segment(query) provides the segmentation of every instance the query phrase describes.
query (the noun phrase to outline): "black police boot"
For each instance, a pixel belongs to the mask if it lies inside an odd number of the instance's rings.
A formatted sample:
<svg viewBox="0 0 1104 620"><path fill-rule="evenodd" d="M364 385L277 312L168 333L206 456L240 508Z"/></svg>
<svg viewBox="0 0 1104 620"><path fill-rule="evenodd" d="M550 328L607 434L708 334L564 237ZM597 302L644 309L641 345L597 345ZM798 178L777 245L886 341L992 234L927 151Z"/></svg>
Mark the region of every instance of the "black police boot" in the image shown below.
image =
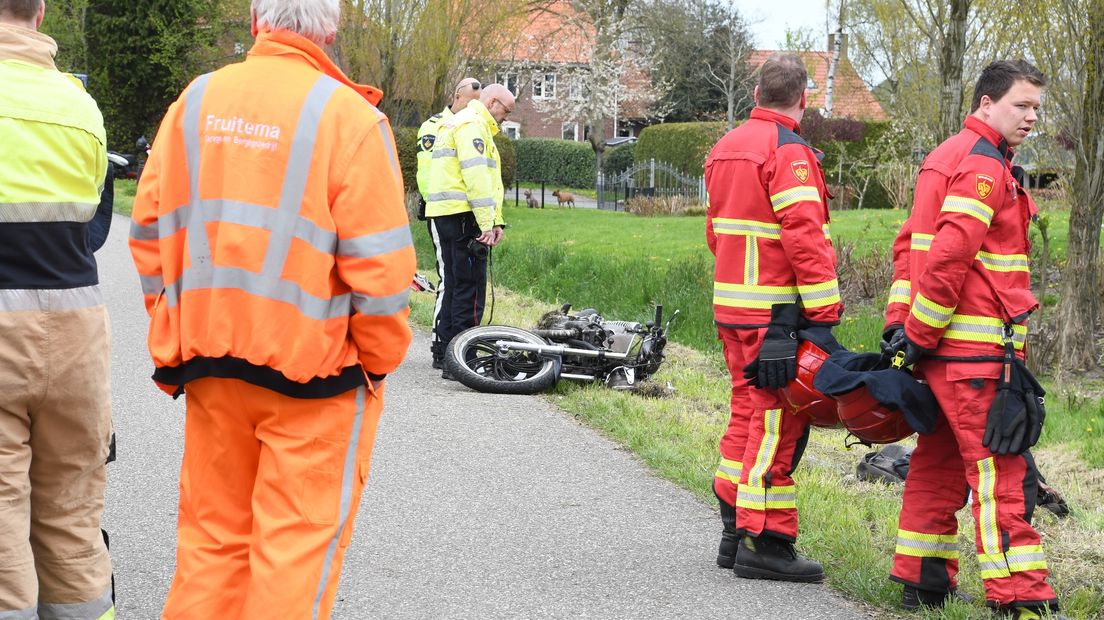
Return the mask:
<svg viewBox="0 0 1104 620"><path fill-rule="evenodd" d="M809 583L822 581L825 576L821 564L798 555L792 542L766 535L754 536L745 535L739 544L734 571L737 576L753 579L766 579Z"/></svg>
<svg viewBox="0 0 1104 620"><path fill-rule="evenodd" d="M723 529L716 562L719 567L730 569L734 567L739 543L741 537L735 527L736 518L735 509L722 500L719 503Z"/></svg>
<svg viewBox="0 0 1104 620"><path fill-rule="evenodd" d="M434 355L432 359L432 365L431 363L433 369L442 370L444 369L443 358Z"/></svg>
<svg viewBox="0 0 1104 620"><path fill-rule="evenodd" d="M947 591L938 591L926 590L905 584L903 591L901 608L911 611L916 610L923 606L935 608L942 608L947 601L953 598L965 602L971 602L973 598L954 589Z"/></svg>
<svg viewBox="0 0 1104 620"><path fill-rule="evenodd" d="M439 342L435 341L431 343L432 367L433 369L442 370L444 369L443 359L444 355L444 351Z"/></svg>

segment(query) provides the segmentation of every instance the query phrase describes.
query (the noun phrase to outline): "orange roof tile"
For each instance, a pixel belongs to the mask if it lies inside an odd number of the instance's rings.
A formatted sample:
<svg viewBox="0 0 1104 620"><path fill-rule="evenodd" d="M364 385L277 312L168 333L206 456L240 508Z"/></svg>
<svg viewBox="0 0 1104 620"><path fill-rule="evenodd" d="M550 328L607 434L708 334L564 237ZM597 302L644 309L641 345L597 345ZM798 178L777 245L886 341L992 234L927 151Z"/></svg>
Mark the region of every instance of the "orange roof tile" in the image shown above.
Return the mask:
<svg viewBox="0 0 1104 620"><path fill-rule="evenodd" d="M840 118L849 117L861 120L882 121L889 120L888 116L851 64L846 58L841 58L835 77L834 91L833 115ZM831 54L826 51L797 52L803 61L815 87L808 90L807 108L823 108L824 104L828 70ZM755 50L750 54L749 65L756 69L772 55L779 52L775 50Z"/></svg>

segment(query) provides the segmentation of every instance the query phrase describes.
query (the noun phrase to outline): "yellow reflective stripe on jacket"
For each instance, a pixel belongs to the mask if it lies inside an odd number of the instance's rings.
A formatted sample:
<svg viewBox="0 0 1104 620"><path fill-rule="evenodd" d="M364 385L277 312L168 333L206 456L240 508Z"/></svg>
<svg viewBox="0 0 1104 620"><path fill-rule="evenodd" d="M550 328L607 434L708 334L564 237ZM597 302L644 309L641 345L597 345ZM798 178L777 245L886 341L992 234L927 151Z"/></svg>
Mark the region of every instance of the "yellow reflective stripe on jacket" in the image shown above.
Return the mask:
<svg viewBox="0 0 1104 620"><path fill-rule="evenodd" d="M948 559L955 559L959 558L957 535L930 534L910 531L899 529L897 535L896 554L918 557L932 557Z"/></svg>
<svg viewBox="0 0 1104 620"><path fill-rule="evenodd" d="M759 276L759 257L758 246L756 238L750 236L746 238L745 249L745 273L744 277L745 283L752 285L758 284Z"/></svg>
<svg viewBox="0 0 1104 620"><path fill-rule="evenodd" d="M1001 254L979 251L976 258L982 265L987 270L999 272L1029 272L1029 263L1027 255L1023 254Z"/></svg>
<svg viewBox="0 0 1104 620"><path fill-rule="evenodd" d="M943 306L930 300L918 293L914 301L910 311L913 316L923 323L932 327L941 329L946 327L950 322L954 313L954 308Z"/></svg>
<svg viewBox="0 0 1104 620"><path fill-rule="evenodd" d="M822 228L823 228L824 235L827 240L831 240L830 225L827 223L825 223Z"/></svg>
<svg viewBox="0 0 1104 620"><path fill-rule="evenodd" d="M1001 319L993 317L954 314L951 318L943 335L943 339L952 339L1001 345L1002 343L1004 323ZM1028 331L1026 325L1012 325L1014 349L1020 350L1024 348Z"/></svg>
<svg viewBox="0 0 1104 620"><path fill-rule="evenodd" d="M777 240L781 239L781 225L775 223L757 222L759 221L730 218L712 218L714 234L744 235L754 237Z"/></svg>
<svg viewBox="0 0 1104 620"><path fill-rule="evenodd" d="M944 200L941 208L941 212L960 213L968 215L982 222L987 226L991 223L993 216L993 209L982 202L972 198L948 195Z"/></svg>
<svg viewBox="0 0 1104 620"><path fill-rule="evenodd" d="M770 309L772 305L782 303L795 303L798 299L797 286L772 286L749 284L738 284L719 282L714 282L714 292L713 303L717 305L744 308Z"/></svg>
<svg viewBox="0 0 1104 620"><path fill-rule="evenodd" d="M742 474L742 462L722 458L715 473L715 478L726 480L738 485Z"/></svg>
<svg viewBox="0 0 1104 620"><path fill-rule="evenodd" d="M840 293L837 278L826 282L815 284L808 284L804 285L800 284L797 286L802 306L806 308L811 308L822 307L836 304L840 302Z"/></svg>
<svg viewBox="0 0 1104 620"><path fill-rule="evenodd" d="M911 282L908 280L897 280L892 283L889 294L888 304L898 303L907 304L911 304Z"/></svg>
<svg viewBox="0 0 1104 620"><path fill-rule="evenodd" d="M475 99L465 109L440 124L432 154L426 199L426 217L437 217L467 212L473 213L481 230L488 230L494 226L503 224L502 209L503 191L500 156L493 139L498 130L498 125L483 104Z"/></svg>
<svg viewBox="0 0 1104 620"><path fill-rule="evenodd" d="M910 250L926 251L930 250L930 247L935 235L922 233L912 233L911 237Z"/></svg>
<svg viewBox="0 0 1104 620"><path fill-rule="evenodd" d="M770 198L773 210L777 212L787 207L799 202L806 201L821 203L819 190L814 186L797 186L772 195Z"/></svg>

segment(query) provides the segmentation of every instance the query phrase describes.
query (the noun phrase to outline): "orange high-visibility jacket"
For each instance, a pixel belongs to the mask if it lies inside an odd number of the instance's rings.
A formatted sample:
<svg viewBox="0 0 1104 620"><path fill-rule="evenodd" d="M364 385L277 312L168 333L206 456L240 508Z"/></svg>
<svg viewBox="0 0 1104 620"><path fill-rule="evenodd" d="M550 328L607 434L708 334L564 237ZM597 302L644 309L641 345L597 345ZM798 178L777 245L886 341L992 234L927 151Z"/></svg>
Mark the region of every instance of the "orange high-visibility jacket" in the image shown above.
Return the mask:
<svg viewBox="0 0 1104 620"><path fill-rule="evenodd" d="M1011 175L1012 150L997 132L979 119L967 116L962 131L941 144L923 162L917 181L913 211L894 242L894 278L886 314L886 327L904 325L909 338L920 346L944 357L968 358L1000 355L1004 323L1014 323L1012 336L1017 350L1023 350L1027 332L1026 317L1039 306L1030 289L1028 225L1036 205Z"/></svg>
<svg viewBox="0 0 1104 620"><path fill-rule="evenodd" d="M705 179L709 200L706 222L706 239L716 258L713 303L716 324L733 327L755 327L769 324L771 305L800 302L807 321L827 325L838 323L842 308L836 273L836 257L828 235L828 196L817 154L798 134L799 126L793 119L758 106L752 111L750 119L724 136L712 149L705 164Z"/></svg>
<svg viewBox="0 0 1104 620"><path fill-rule="evenodd" d="M204 376L234 377L296 397L330 397L389 373L402 361L411 338L407 292L416 266L395 143L387 118L374 107L382 93L350 82L320 48L297 34L279 30L260 33L246 60L197 78L167 110L143 173L134 204L130 244L151 318L148 343L156 369L153 378L167 391L178 394L187 381Z"/></svg>

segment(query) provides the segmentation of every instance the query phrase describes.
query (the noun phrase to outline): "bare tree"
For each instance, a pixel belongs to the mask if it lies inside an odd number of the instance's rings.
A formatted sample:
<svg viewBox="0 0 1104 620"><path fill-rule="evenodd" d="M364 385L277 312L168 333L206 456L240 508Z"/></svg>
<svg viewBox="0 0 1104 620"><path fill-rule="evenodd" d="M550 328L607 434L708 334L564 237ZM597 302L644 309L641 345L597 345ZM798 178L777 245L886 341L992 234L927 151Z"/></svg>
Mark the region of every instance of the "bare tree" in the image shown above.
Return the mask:
<svg viewBox="0 0 1104 620"><path fill-rule="evenodd" d="M718 56L718 61L705 61L706 80L725 95L727 128L731 130L734 126L736 112L751 100L753 77L746 64L752 50L746 24L740 14L732 4L722 8L721 22L715 30Z"/></svg>

